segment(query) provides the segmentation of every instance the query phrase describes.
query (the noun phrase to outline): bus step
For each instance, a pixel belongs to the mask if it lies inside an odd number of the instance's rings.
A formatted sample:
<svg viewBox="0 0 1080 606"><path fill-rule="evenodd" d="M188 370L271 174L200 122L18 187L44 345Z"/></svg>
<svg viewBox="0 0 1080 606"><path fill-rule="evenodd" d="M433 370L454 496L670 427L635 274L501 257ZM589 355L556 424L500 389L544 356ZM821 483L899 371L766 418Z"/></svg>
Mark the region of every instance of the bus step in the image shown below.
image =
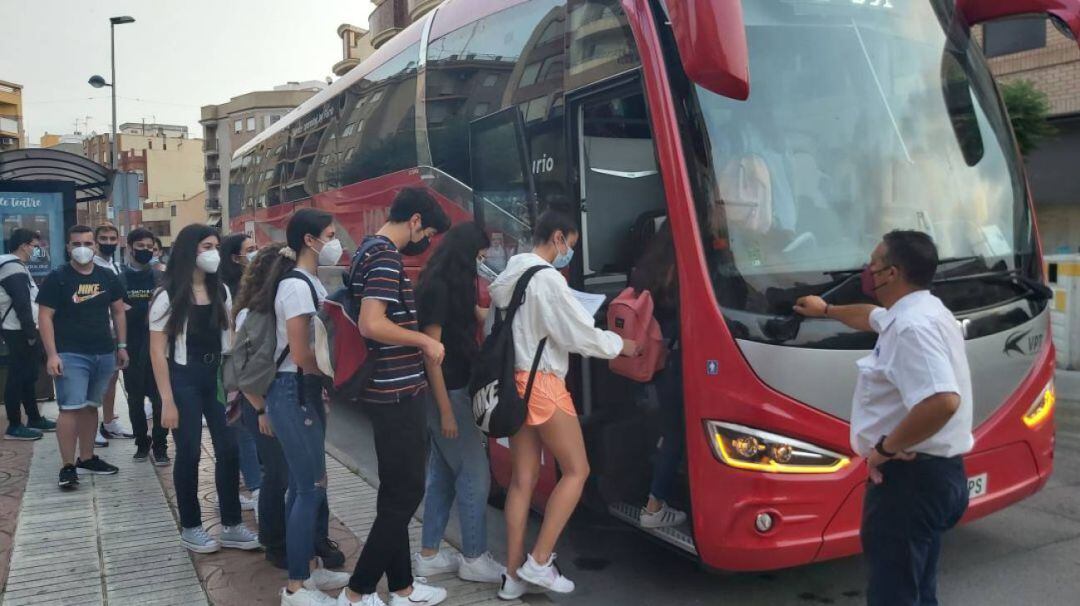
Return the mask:
<svg viewBox="0 0 1080 606"><path fill-rule="evenodd" d="M696 556L697 552L693 537L690 532L689 521L677 527L655 528L643 528L640 524L639 512L640 507L623 502L608 505L609 513L621 520L638 528L643 531Z"/></svg>

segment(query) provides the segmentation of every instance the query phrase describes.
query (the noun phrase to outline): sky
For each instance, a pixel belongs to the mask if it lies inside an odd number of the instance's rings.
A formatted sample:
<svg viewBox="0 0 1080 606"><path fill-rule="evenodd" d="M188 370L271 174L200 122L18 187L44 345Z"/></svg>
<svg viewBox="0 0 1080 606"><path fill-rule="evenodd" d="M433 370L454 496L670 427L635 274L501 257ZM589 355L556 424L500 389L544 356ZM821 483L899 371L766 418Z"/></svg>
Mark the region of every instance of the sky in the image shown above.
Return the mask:
<svg viewBox="0 0 1080 606"><path fill-rule="evenodd" d="M24 123L30 143L37 144L42 133L73 134L78 119L81 132L109 132L111 119L110 89L93 89L86 81L96 73L109 80L109 17L129 15L137 22L116 27L118 122L152 122L187 125L193 137L201 137L200 106L227 102L232 97L292 81L325 80L342 54L342 44L335 31L340 24L349 23L366 28L372 4L363 0L0 0L0 13L6 21L0 41L0 79L23 85Z"/></svg>

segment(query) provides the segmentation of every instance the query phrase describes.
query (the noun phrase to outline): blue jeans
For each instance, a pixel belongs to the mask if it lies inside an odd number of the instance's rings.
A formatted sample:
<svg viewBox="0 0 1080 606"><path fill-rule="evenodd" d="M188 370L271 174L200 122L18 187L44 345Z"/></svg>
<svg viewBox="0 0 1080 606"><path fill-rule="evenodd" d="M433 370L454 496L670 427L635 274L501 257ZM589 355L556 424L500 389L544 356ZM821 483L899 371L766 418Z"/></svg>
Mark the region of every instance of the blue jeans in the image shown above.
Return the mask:
<svg viewBox="0 0 1080 606"><path fill-rule="evenodd" d="M936 594L937 572L942 533L958 523L968 505L967 481L962 457L943 458L920 455L913 461L889 461L880 466L884 479L880 485L867 482L860 535L869 574L867 600L868 606L936 606L938 602Z"/></svg>
<svg viewBox="0 0 1080 606"><path fill-rule="evenodd" d="M289 580L305 580L310 576L309 563L314 554L314 537L319 510L326 500L325 429L322 416L314 409L322 403L307 402L302 396L302 377L296 373L282 372L277 375L267 395L267 411L273 431L282 447L289 472L288 494L286 502L286 543Z"/></svg>
<svg viewBox="0 0 1080 606"><path fill-rule="evenodd" d="M260 490L262 483L262 471L254 437L242 421L238 421L228 427L238 445L240 472L243 478L244 484L249 491ZM244 401L241 406L250 406Z"/></svg>
<svg viewBox="0 0 1080 606"><path fill-rule="evenodd" d="M72 411L79 410L87 406L100 407L110 379L114 376L116 368L116 357L115 353L101 354L86 354L62 352L58 354L63 366L63 374L55 379L56 394L59 409L63 411Z"/></svg>
<svg viewBox="0 0 1080 606"><path fill-rule="evenodd" d="M449 519L452 503L457 503L462 535L462 554L468 558L478 557L487 551L486 509L490 485L490 475L488 457L482 442L482 436L474 421L468 389L449 391L452 410L460 433L456 439L447 439L442 435L440 413L432 395L427 396L427 421L431 447L428 461L422 537L422 548L437 549L442 539Z"/></svg>
<svg viewBox="0 0 1080 606"><path fill-rule="evenodd" d="M176 455L173 467L173 477L182 528L201 527L202 522L198 491L198 476L202 445L202 420L205 416L215 452L215 481L222 523L229 527L242 522L238 489L239 477L237 444L227 426L224 406L217 398L217 385L219 356L215 356L208 362L200 357L189 354L188 365L170 364L170 381L179 415L179 425L173 432Z"/></svg>
<svg viewBox="0 0 1080 606"><path fill-rule="evenodd" d="M659 401L658 417L661 440L655 456L650 491L653 497L665 503L670 496L677 471L684 458L686 429L684 419L681 365L681 351L677 349L670 353L666 366L655 376L654 383Z"/></svg>

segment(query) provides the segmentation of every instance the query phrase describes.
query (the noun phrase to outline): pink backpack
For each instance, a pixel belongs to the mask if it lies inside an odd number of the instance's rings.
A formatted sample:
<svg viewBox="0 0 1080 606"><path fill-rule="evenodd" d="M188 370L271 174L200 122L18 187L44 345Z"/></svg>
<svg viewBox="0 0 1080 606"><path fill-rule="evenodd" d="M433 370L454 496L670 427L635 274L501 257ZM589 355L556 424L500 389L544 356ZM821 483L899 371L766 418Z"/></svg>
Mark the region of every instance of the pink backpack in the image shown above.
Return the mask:
<svg viewBox="0 0 1080 606"><path fill-rule="evenodd" d="M636 341L640 345L642 353L639 357L618 357L609 362L612 372L642 383L651 381L655 373L663 368L666 362L667 352L659 325L653 315L654 303L650 292L646 291L636 294L634 288L625 288L609 305L607 314L608 328L622 337Z"/></svg>

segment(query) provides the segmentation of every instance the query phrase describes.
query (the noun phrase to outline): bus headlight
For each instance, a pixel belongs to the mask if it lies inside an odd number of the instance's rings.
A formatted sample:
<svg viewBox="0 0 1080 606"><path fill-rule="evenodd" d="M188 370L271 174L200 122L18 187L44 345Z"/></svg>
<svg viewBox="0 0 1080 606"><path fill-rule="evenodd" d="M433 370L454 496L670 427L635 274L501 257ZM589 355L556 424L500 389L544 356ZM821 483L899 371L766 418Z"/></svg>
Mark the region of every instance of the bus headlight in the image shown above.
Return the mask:
<svg viewBox="0 0 1080 606"><path fill-rule="evenodd" d="M1029 428L1034 429L1038 427L1047 419L1051 416L1056 400L1056 393L1053 381L1050 381L1046 387L1040 394L1035 401L1023 416L1023 422Z"/></svg>
<svg viewBox="0 0 1080 606"><path fill-rule="evenodd" d="M716 421L705 421L706 432L716 458L729 466L740 469L773 473L794 473L798 474L829 473L837 471L848 465L851 461L848 457L799 440L735 424Z"/></svg>

